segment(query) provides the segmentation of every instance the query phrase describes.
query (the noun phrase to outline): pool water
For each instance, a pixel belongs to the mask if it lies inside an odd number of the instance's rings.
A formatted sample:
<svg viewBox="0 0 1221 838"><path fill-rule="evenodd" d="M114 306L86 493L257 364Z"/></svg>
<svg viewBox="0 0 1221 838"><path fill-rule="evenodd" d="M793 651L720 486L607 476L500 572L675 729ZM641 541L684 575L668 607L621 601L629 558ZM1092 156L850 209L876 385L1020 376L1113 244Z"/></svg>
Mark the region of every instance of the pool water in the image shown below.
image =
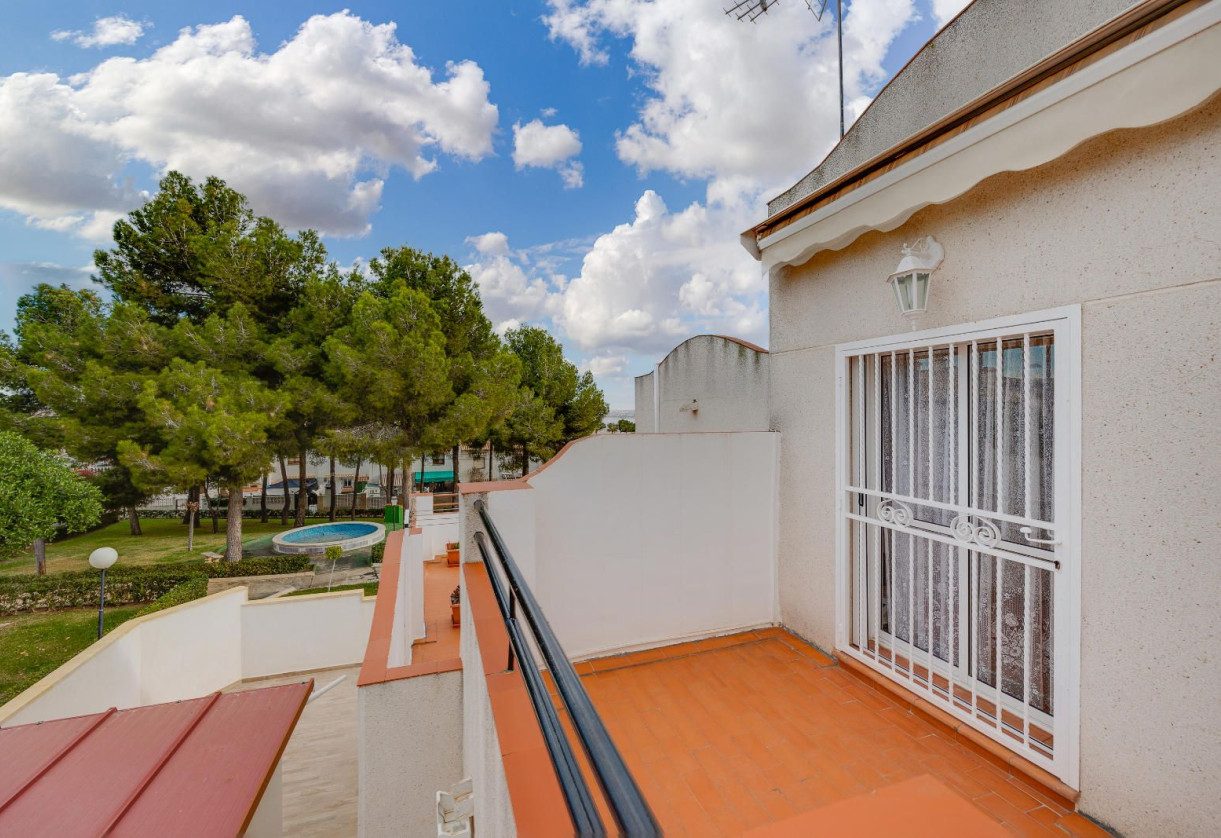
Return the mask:
<svg viewBox="0 0 1221 838"><path fill-rule="evenodd" d="M315 525L284 533L280 536L280 541L297 544L308 544L340 541L348 539L359 538L371 535L377 531L377 526L365 523L338 523L334 524Z"/></svg>

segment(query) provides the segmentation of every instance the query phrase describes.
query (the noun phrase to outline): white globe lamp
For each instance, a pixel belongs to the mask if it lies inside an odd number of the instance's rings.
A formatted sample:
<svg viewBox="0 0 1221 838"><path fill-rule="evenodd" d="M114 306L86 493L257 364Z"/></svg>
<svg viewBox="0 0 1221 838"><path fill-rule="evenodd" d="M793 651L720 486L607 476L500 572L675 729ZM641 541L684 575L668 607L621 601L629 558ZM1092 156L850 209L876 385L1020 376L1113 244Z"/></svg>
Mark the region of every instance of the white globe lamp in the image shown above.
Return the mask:
<svg viewBox="0 0 1221 838"><path fill-rule="evenodd" d="M92 551L89 557L89 564L100 571L99 608L97 636L100 640L103 634L104 610L105 582L106 570L115 564L118 558L118 552L112 547L102 547Z"/></svg>

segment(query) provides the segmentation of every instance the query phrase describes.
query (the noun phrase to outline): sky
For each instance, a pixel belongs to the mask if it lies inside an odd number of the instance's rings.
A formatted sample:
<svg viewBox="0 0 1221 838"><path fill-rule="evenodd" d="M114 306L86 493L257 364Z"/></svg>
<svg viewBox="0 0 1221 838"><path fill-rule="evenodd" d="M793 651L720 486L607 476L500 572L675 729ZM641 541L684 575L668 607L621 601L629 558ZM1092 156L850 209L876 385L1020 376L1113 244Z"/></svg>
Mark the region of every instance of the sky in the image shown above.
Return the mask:
<svg viewBox="0 0 1221 838"><path fill-rule="evenodd" d="M358 268L385 247L404 245L451 256L470 271L498 330L528 323L550 328L575 364L594 373L612 408L632 408L632 377L646 372L674 346L693 334L724 333L767 345L767 277L739 245L738 234L765 218L766 202L815 166L838 140L838 92L833 11L819 21L801 0L780 0L753 25L724 15L728 0L582 0L318 3L219 0L206 4L77 0L8 0L0 40L0 329L11 333L17 298L41 282L89 288L94 250L109 248L113 223L155 191L158 178L174 168L198 180L215 174L248 196L254 209L293 229L316 228L336 262ZM860 0L844 4L845 93L850 123L884 84L968 0Z"/></svg>

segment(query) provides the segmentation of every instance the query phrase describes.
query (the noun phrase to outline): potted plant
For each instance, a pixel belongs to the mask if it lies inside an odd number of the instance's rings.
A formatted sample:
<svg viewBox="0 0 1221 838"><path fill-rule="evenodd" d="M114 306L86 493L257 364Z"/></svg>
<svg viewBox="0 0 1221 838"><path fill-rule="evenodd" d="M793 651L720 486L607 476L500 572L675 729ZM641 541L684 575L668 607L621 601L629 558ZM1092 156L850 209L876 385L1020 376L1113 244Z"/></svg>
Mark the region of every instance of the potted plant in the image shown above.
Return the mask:
<svg viewBox="0 0 1221 838"><path fill-rule="evenodd" d="M460 586L456 586L450 595L451 607L451 615L452 625L456 627L460 625L460 603L461 597L460 590Z"/></svg>
<svg viewBox="0 0 1221 838"><path fill-rule="evenodd" d="M459 563L459 542L448 542L446 546L447 548L447 562L448 566L457 566Z"/></svg>

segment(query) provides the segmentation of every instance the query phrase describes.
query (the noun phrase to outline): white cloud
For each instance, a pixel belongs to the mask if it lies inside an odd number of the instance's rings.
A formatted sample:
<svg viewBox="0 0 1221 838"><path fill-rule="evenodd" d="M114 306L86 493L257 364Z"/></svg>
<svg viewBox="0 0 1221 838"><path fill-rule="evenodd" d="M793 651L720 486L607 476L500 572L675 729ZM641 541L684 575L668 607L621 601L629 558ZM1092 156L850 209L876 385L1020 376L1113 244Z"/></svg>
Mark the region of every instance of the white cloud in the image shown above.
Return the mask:
<svg viewBox="0 0 1221 838"><path fill-rule="evenodd" d="M572 161L562 166L558 170L565 188L570 189L583 187L584 182L584 171L582 163L578 161Z"/></svg>
<svg viewBox="0 0 1221 838"><path fill-rule="evenodd" d="M70 40L77 45L84 48L134 44L152 24L132 20L123 14L96 19L91 32L62 30L52 32L51 38L56 41Z"/></svg>
<svg viewBox="0 0 1221 838"><path fill-rule="evenodd" d="M629 360L626 355L618 354L596 355L578 366L584 371L588 369L596 378L611 377L619 377L623 375L629 364Z"/></svg>
<svg viewBox="0 0 1221 838"><path fill-rule="evenodd" d="M968 5L973 1L971 0L931 0L933 16L936 22L938 28L943 27Z"/></svg>
<svg viewBox="0 0 1221 838"><path fill-rule="evenodd" d="M673 0L664 4L639 0L550 0L551 14L544 18L552 38L570 43L584 63L602 63L608 58L602 42L608 38L630 39L630 58L649 90L635 121L619 134L616 147L620 158L642 172L665 170L681 176L716 179L744 178L757 186L783 183L809 170L838 137L838 94L836 45L831 14L819 21L800 3L778 4L752 26L726 17L718 4L700 0ZM846 12L844 39L847 99L854 100L872 90L883 77L882 62L892 41L916 16L914 0L856 0Z"/></svg>
<svg viewBox="0 0 1221 838"><path fill-rule="evenodd" d="M680 212L671 212L655 192L648 190L636 202L634 220L618 226L583 248L579 271L569 280L558 274L547 246L515 251L502 233L491 233L468 239L478 254L467 269L477 281L493 322L549 320L576 349L605 355L654 354L670 349L675 342L697 332L726 332L762 342L766 331L766 286L757 264L737 245L737 231L753 210L744 204L706 206L696 202Z"/></svg>
<svg viewBox="0 0 1221 838"><path fill-rule="evenodd" d="M485 311L499 331L515 327L522 322L539 319L544 313L550 291L545 279L536 275L529 275L522 265L523 257L510 251L506 234L499 232L490 232L479 236L468 237L467 242L473 246L479 255L475 262L465 267L479 287ZM513 326L503 327L505 321L513 321Z"/></svg>
<svg viewBox="0 0 1221 838"><path fill-rule="evenodd" d="M146 59L112 58L69 80L50 74L0 76L0 205L38 220L131 208L140 198L121 177L129 160L144 161L159 170L178 169L196 178L217 174L248 195L258 212L269 214L291 227L311 226L333 234L359 234L368 230L390 168L398 166L418 178L438 168L438 153L476 161L492 153L492 135L499 117L481 68L470 60L448 64L441 80L419 63L410 47L398 41L394 23L375 25L346 12L309 18L292 38L270 53L259 53L250 24L239 15L224 23L183 29L175 40ZM99 226L86 220L80 229Z"/></svg>
<svg viewBox="0 0 1221 838"><path fill-rule="evenodd" d="M658 194L646 189L636 204L633 218L598 237L583 259L579 272L562 288L554 282L542 309L576 347L597 357L656 357L687 336L702 332L728 333L762 343L766 341L766 286L758 266L740 247L737 234L765 216L764 200L811 169L839 138L837 49L832 15L819 22L801 3L777 4L754 25L735 22L708 0L549 0L550 12L544 19L552 39L572 45L583 64L606 64L610 61L609 41L620 38L629 44L629 72L643 80L643 95L634 120L617 134L616 150L621 160L645 174L657 170L706 181L705 200L672 212ZM857 0L848 7L844 28L845 86L849 117L861 113L884 78L883 62L898 34L917 18L914 0ZM530 277L530 265L519 261L516 265Z"/></svg>
<svg viewBox="0 0 1221 838"><path fill-rule="evenodd" d="M474 246L479 253L488 256L500 256L509 254L508 237L502 232L490 232L479 236L468 237L467 241Z"/></svg>
<svg viewBox="0 0 1221 838"><path fill-rule="evenodd" d="M516 122L513 127L514 141L513 161L517 169L529 167L557 169L566 188L580 188L583 184L583 167L580 161L570 160L581 152L582 146L578 132L564 124L546 125L538 118L523 125Z"/></svg>

